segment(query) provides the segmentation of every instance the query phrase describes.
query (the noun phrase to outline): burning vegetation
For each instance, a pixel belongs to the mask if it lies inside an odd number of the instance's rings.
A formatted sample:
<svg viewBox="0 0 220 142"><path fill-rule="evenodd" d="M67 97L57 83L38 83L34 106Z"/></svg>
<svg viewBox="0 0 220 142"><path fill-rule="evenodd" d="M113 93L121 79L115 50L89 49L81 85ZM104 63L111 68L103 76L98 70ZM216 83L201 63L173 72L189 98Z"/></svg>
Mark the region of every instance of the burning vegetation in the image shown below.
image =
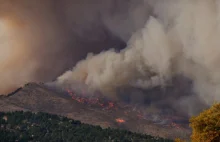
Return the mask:
<svg viewBox="0 0 220 142"><path fill-rule="evenodd" d="M125 120L121 118L116 118L118 119L115 119L117 123L125 123Z"/></svg>
<svg viewBox="0 0 220 142"><path fill-rule="evenodd" d="M72 91L68 89L66 89L68 93L71 97L74 100L80 103L89 105L98 106L102 107L104 110L117 109L117 108L114 102L104 99L102 99L95 97L87 97L83 95L79 95L73 91Z"/></svg>
<svg viewBox="0 0 220 142"><path fill-rule="evenodd" d="M148 120L156 124L162 125L166 127L169 127L179 129L185 129L187 126L188 129L188 122L186 123L182 120L183 118L164 114L162 113L152 114L154 113L148 113L145 109L141 108L139 108L133 104L128 104L120 102L114 102L109 100L102 96L95 95L91 96L85 94L87 93L77 93L74 91L69 89L65 89L67 93L73 100L78 102L79 103L93 107L100 108L103 110L120 112L120 115L122 115L126 117L128 116L132 116L138 119L139 120ZM126 122L123 118L119 117L114 120L118 123L121 124Z"/></svg>

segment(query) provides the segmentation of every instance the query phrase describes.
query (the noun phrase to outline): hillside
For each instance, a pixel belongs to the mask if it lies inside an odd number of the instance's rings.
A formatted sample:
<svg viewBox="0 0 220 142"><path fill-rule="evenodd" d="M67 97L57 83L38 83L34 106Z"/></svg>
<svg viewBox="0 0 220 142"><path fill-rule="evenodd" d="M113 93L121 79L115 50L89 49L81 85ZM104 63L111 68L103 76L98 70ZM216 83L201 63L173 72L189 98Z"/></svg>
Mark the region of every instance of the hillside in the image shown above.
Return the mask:
<svg viewBox="0 0 220 142"><path fill-rule="evenodd" d="M30 83L19 89L13 93L8 96L0 98L0 111L6 112L20 110L36 112L43 112L65 116L72 119L79 120L83 123L95 125L99 125L103 128L111 127L112 128L121 128L135 132L139 132L149 134L154 136L158 136L172 139L178 137L188 139L191 132L188 128L176 124L171 121L166 121L162 118L156 118L148 119L152 116L143 117L139 112L132 109L119 104L120 105L115 104L114 108L110 109L94 104L87 104L79 102L80 101L76 99L72 99L70 95L63 93L55 91L49 88L42 84ZM119 120L123 120L122 122Z"/></svg>
<svg viewBox="0 0 220 142"><path fill-rule="evenodd" d="M0 137L1 141L60 141L73 141L77 142L86 141L91 142L89 141L98 142L102 141L127 142L134 142L132 141L139 142L137 141L143 142L147 142L151 141L158 142L172 142L172 140L164 139L136 133L131 133L133 132L123 130L107 128L108 129L103 129L99 126L95 126L81 123L80 121L76 121L65 117L61 117L56 115L51 115L46 113L16 112L11 113L0 113L0 120L1 124L0 131Z"/></svg>

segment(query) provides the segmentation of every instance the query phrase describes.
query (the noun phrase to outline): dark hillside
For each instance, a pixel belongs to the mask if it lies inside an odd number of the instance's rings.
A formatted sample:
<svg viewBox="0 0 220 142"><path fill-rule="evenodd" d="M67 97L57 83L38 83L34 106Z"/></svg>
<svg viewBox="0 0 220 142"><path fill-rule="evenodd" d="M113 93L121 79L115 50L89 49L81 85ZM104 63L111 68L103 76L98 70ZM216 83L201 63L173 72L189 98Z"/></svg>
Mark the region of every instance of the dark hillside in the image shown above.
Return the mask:
<svg viewBox="0 0 220 142"><path fill-rule="evenodd" d="M172 140L154 137L144 134L133 133L129 131L116 129L106 128L108 129L103 129L99 126L95 126L81 123L82 122L69 119L68 118L55 115L51 115L46 113L16 112L11 113L0 113L0 122L1 126L0 131L0 137L1 141L48 141L70 141L79 142L83 141L88 142L99 142L103 141L124 142L134 142L132 141L139 142L172 142Z"/></svg>

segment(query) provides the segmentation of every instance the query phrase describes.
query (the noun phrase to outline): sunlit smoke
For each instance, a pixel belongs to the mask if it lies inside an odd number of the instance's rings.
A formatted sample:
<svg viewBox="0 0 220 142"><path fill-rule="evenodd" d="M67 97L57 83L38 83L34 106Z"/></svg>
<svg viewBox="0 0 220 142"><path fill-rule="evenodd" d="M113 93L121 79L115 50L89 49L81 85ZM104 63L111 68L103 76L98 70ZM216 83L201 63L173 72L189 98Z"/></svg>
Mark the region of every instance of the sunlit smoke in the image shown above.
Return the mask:
<svg viewBox="0 0 220 142"><path fill-rule="evenodd" d="M35 67L34 69L35 64L30 57L28 59L26 55L31 53L30 49L27 48L27 43L24 42L24 38L25 32L21 34L19 34L21 26L19 22L20 21L15 22L11 21L11 19L6 17L6 18L1 20L0 48L1 52L0 53L0 75L2 82L1 80L0 87L0 93L6 93L6 92L19 86L21 82L25 83L29 77L30 80L32 78L30 74L30 73L34 71ZM24 69L22 63L26 63L26 67Z"/></svg>
<svg viewBox="0 0 220 142"><path fill-rule="evenodd" d="M124 46L124 42L119 39L119 37L113 36L111 32L107 31L107 27L104 26L102 21L99 17L99 11L102 11L102 5L95 5L86 0L82 1L78 0L71 1L67 0L61 1L47 0L49 1L39 0L24 0L18 1L8 0L0 3L0 18L1 22L0 41L0 94L6 94L28 82L45 82L53 80L63 72L73 66L76 62L85 57L88 52L92 52L97 53L110 47L120 48ZM83 12L82 9L86 11L84 16L78 14ZM94 17L89 20L88 17ZM88 47L89 45L93 45L93 47ZM107 6L104 2L103 6Z"/></svg>

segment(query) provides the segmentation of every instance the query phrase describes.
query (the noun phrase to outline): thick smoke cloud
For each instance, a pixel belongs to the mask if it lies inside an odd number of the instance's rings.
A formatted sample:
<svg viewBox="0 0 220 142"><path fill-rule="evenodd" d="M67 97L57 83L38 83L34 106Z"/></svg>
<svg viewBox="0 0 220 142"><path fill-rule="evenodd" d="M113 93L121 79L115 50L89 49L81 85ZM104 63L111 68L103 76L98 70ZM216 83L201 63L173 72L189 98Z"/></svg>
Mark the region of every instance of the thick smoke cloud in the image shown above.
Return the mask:
<svg viewBox="0 0 220 142"><path fill-rule="evenodd" d="M137 22L134 24L127 21L132 21L135 19L127 19L129 9L135 9L133 5L125 0L120 2L114 1L107 1L97 0L93 1L85 0L46 0L48 1L40 0L22 0L18 1L10 0L2 0L0 4L0 57L0 94L6 94L19 86L31 81L40 81L45 82L53 80L59 75L76 64L77 61L84 58L89 52L98 53L101 51L111 48L122 49L125 45L125 39L129 38L130 34L140 27L142 25ZM124 25L117 26L121 22L118 20L124 18L127 20L126 28L122 28ZM115 13L115 5L119 11ZM120 31L117 29L123 29Z"/></svg>
<svg viewBox="0 0 220 142"><path fill-rule="evenodd" d="M219 90L220 86L220 79L218 63L220 55L218 38L220 33L219 27L220 3L218 0L175 0L154 0L83 0L22 0L18 1L10 0L0 1L0 94L6 94L17 87L31 81L44 82L48 82L57 79L54 83L60 87L74 89L78 86L82 87L84 85L91 90L95 91L99 91L111 98L118 99L120 92L127 91L131 88L148 89L157 86L161 86L165 88L171 84L176 82L172 80L177 76L183 76L193 81L193 90L192 94L198 94L189 96L179 94L174 101L178 102L173 107L185 107L187 113L194 114L194 106L188 104L192 103L199 107L198 98L205 104L209 105L216 101L220 100ZM136 91L135 95L142 94L147 95L147 93ZM173 95L170 97L166 102L171 103Z"/></svg>
<svg viewBox="0 0 220 142"><path fill-rule="evenodd" d="M0 54L1 58L0 63L0 76L1 80L0 87L0 93L6 93L12 89L14 89L24 83L31 81L38 81L50 78L51 76L43 75L41 72L46 71L47 67L51 69L53 63L51 59L46 57L51 55L54 56L54 52L57 52L58 48L58 44L60 47L62 42L61 35L62 33L58 31L59 29L59 25L56 21L55 16L50 13L52 9L49 3L40 4L36 1L30 1L32 2L24 1L2 1L0 6L1 11L0 20L1 25L0 30L1 35L0 44ZM57 71L55 67L55 72L50 73L52 76L55 75ZM42 69L41 71L38 69ZM59 35L56 34L59 33ZM53 42L56 41L56 43Z"/></svg>
<svg viewBox="0 0 220 142"><path fill-rule="evenodd" d="M153 7L153 12L147 20L145 26L135 32L127 43L127 47L118 53L113 50L106 51L96 55L89 55L86 59L79 62L72 70L65 73L57 79L57 83L58 85L71 87L72 83L77 82L84 83L94 90L99 90L104 94L113 95L118 88L132 86L147 88L149 87L148 82L152 80L152 78L158 78L155 85L160 85L165 86L174 76L181 75L193 80L194 89L193 89L203 103L209 105L216 101L220 101L220 78L218 62L219 62L220 52L219 46L220 28L219 18L220 12L220 2L217 0L168 0L165 2L161 0L155 1L144 1ZM194 95L179 101L183 104L192 103L190 100L196 100ZM140 7L141 9L146 7Z"/></svg>

